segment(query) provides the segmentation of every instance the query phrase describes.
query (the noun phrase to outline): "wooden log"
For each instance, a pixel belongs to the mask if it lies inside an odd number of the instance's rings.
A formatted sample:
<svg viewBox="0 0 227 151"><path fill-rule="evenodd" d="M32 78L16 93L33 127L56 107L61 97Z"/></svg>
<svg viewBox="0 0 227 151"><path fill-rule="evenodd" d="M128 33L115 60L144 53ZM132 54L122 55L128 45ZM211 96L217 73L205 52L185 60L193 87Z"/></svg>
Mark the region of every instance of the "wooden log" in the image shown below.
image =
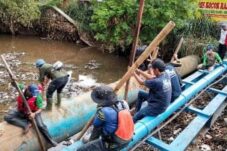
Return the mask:
<svg viewBox="0 0 227 151"><path fill-rule="evenodd" d="M135 59L136 49L138 42L140 31L141 24L143 12L144 6L144 0L140 0L139 8L137 16L137 22L136 29L135 33L132 47L130 56L129 67L132 65ZM124 98L127 102L128 90L130 82L130 78L129 78L126 83L125 90Z"/></svg>

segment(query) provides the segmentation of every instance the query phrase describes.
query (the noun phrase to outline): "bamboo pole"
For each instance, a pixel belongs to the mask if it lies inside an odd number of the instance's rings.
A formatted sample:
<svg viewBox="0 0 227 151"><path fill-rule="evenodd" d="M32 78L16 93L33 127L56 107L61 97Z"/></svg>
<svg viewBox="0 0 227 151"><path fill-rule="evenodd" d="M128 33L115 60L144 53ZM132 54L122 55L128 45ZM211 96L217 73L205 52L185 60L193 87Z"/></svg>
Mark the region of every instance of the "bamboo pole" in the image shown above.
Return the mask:
<svg viewBox="0 0 227 151"><path fill-rule="evenodd" d="M157 58L159 50L159 47L158 47L153 51L152 56L150 53L149 57L151 57L147 60L150 62L151 62L155 59Z"/></svg>
<svg viewBox="0 0 227 151"><path fill-rule="evenodd" d="M162 30L149 45L136 61L130 68L126 73L121 79L118 83L114 90L116 92L121 88L126 81L130 78L133 73L143 62L155 49L161 42L172 30L175 26L175 23L171 21L162 29Z"/></svg>
<svg viewBox="0 0 227 151"><path fill-rule="evenodd" d="M24 103L26 108L27 108L29 114L32 113L30 108L28 104L24 95L18 86L18 85L8 64L5 59L3 55L1 55L1 57L9 74L10 77L13 83L15 83L16 88L23 100L23 104ZM46 151L46 149L44 143L42 139L41 134L39 130L36 122L34 118L31 119L31 120L33 127L34 127L37 134L38 140L42 151Z"/></svg>
<svg viewBox="0 0 227 151"><path fill-rule="evenodd" d="M181 38L176 49L175 50L170 62L172 62L176 59L178 59L174 57L178 54L178 53L182 45L184 40L182 36Z"/></svg>
<svg viewBox="0 0 227 151"><path fill-rule="evenodd" d="M77 141L81 139L87 131L88 129L92 124L95 117L96 116L91 117L90 119L81 131L79 135L78 135L76 139L73 140L76 141Z"/></svg>
<svg viewBox="0 0 227 151"><path fill-rule="evenodd" d="M159 44L170 32L173 28L174 28L175 24L174 22L170 21L162 30L155 38L146 49L136 61L130 68L118 83L114 90L115 92L119 90L122 85L129 79L133 72L137 69L139 65L143 63L143 62L155 49ZM93 121L95 116L92 116L92 117L85 126L82 130L80 134L75 140L76 141L81 139L84 134L85 134L87 130L91 125Z"/></svg>
<svg viewBox="0 0 227 151"><path fill-rule="evenodd" d="M137 22L136 29L135 33L132 47L130 55L129 67L132 66L133 63L135 59L136 48L137 46L140 32L141 24L143 14L144 4L144 0L140 0L138 13L137 16ZM124 97L124 98L127 102L128 91L130 83L130 78L129 78L126 83Z"/></svg>

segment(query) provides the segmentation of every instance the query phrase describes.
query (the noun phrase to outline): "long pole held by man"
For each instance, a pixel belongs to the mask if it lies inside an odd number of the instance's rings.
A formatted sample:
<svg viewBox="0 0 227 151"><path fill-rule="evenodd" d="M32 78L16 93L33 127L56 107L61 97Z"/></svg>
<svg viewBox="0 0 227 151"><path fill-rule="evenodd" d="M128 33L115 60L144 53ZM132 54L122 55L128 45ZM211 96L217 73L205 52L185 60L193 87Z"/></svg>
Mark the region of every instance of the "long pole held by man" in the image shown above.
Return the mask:
<svg viewBox="0 0 227 151"><path fill-rule="evenodd" d="M144 4L144 0L140 0L140 2L137 18L137 23L135 33L132 47L130 55L129 68L132 65L135 59L136 48L138 44L138 42L140 31L142 18L143 14ZM125 100L127 100L129 86L130 84L130 78L129 78L126 83L124 97Z"/></svg>
<svg viewBox="0 0 227 151"><path fill-rule="evenodd" d="M4 63L7 70L12 81L15 85L17 90L22 98L26 108L27 108L29 114L32 113L30 108L28 104L24 95L18 86L18 85L16 81L15 77L12 72L10 68L3 55L1 55L1 57ZM33 125L37 134L38 140L42 151L46 151L46 148L42 139L41 134L36 123L36 122L34 118L31 118L32 125Z"/></svg>
<svg viewBox="0 0 227 151"><path fill-rule="evenodd" d="M130 78L133 73L143 62L156 48L161 42L161 41L165 39L165 38L172 30L175 26L175 23L171 21L162 29L162 30L154 39L140 56L136 61L129 69L117 84L114 90L116 92L121 88L126 81ZM82 130L80 134L75 140L75 141L80 140L83 135L84 135L94 119L94 115L87 123L83 129Z"/></svg>

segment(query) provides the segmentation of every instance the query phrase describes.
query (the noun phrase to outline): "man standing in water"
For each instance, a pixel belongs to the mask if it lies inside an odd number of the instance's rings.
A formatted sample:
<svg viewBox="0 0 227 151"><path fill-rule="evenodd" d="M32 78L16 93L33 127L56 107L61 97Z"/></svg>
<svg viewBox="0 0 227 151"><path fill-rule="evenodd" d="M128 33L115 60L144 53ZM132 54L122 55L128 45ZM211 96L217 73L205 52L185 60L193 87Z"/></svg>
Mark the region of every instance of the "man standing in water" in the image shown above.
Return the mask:
<svg viewBox="0 0 227 151"><path fill-rule="evenodd" d="M38 68L39 72L39 81L42 85L44 89L49 80L52 80L49 85L47 91L46 95L47 101L47 107L45 107L49 110L52 110L52 100L53 94L57 89L57 105L60 106L61 104L61 93L63 89L68 81L69 77L68 73L66 71L62 70L63 63L59 61L52 65L47 63L42 59L38 59L35 64L36 64L36 68Z"/></svg>

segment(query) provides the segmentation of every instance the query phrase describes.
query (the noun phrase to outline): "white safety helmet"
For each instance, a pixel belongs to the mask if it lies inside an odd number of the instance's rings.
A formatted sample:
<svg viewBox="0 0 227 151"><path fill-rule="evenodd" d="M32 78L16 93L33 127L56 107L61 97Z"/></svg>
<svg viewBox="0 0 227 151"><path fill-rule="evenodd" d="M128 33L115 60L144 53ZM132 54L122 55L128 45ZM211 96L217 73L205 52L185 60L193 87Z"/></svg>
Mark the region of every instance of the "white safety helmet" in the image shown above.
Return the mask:
<svg viewBox="0 0 227 151"><path fill-rule="evenodd" d="M63 63L60 61L58 61L54 63L53 66L54 69L57 70L61 69L63 67Z"/></svg>

